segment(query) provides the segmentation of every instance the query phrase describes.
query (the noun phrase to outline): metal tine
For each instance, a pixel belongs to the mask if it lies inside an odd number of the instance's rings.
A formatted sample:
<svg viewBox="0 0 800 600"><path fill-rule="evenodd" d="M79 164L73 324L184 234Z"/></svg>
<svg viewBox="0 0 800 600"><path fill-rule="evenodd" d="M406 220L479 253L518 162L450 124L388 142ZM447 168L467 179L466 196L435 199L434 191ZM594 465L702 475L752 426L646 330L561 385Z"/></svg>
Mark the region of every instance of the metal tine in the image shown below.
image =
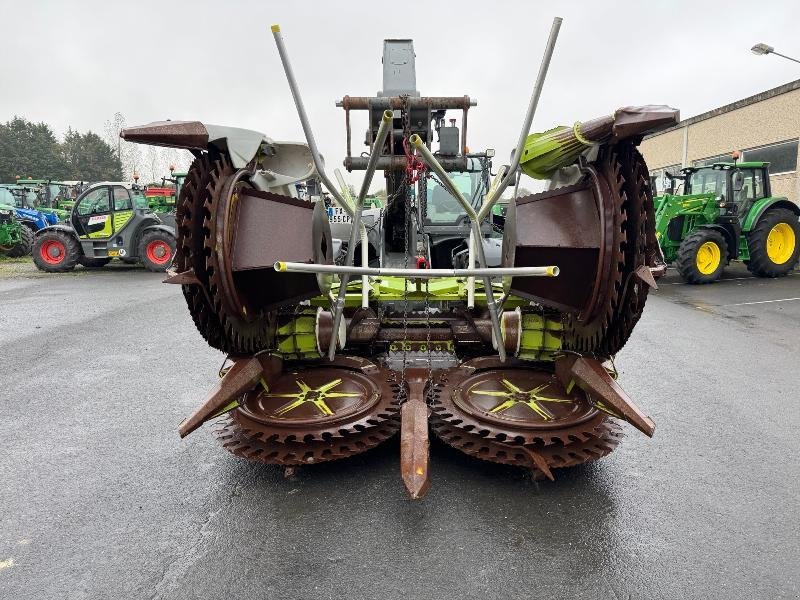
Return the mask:
<svg viewBox="0 0 800 600"><path fill-rule="evenodd" d="M344 207L346 203L334 184L330 180L326 174L322 157L318 149L313 132L311 128L293 71L281 34L280 26L276 24L270 27L274 38L290 89L314 163L322 182L339 204Z"/></svg>
<svg viewBox="0 0 800 600"><path fill-rule="evenodd" d="M496 188L491 196L487 198L479 212L479 218L481 222L490 212L507 187L515 180L521 157L521 151L528 136L533 119L543 87L563 19L559 17L554 17L549 36L542 59L519 138L513 155L512 164L501 182Z"/></svg>

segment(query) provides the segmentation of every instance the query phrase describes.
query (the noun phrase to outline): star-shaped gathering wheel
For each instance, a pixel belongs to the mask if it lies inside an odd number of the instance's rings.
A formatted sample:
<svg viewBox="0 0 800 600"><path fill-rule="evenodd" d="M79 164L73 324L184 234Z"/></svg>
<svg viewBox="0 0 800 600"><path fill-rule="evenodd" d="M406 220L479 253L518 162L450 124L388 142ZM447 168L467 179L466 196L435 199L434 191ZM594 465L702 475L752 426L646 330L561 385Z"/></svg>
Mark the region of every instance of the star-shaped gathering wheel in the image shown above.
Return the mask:
<svg viewBox="0 0 800 600"><path fill-rule="evenodd" d="M316 389L313 389L301 380L295 381L301 391L297 393L266 394L266 397L275 398L293 398L294 400L288 402L277 409L273 416L278 417L284 416L293 410L308 402L313 403L323 416L331 416L335 413L324 400L332 398L357 397L362 395L356 392L332 392L332 390L342 383L342 379L336 379Z"/></svg>
<svg viewBox="0 0 800 600"><path fill-rule="evenodd" d="M490 410L488 414L499 414L521 402L530 408L545 421L552 421L555 417L550 411L540 404L542 402L551 402L562 403L573 402L569 399L548 397L540 394L543 391L551 384L547 383L538 386L530 390L523 390L504 377L501 382L505 390L477 390L473 388L470 392L479 395L492 396L500 398L505 398L505 400Z"/></svg>

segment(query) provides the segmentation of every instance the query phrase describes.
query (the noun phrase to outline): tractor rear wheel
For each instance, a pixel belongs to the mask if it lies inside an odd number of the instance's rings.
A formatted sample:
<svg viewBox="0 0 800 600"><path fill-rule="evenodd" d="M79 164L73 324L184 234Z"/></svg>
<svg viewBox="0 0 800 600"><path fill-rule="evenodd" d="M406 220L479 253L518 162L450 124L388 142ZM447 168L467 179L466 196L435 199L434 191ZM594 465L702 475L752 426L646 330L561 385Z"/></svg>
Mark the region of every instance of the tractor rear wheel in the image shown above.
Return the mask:
<svg viewBox="0 0 800 600"><path fill-rule="evenodd" d="M6 253L10 257L19 257L26 256L31 254L35 233L28 227L24 225L20 227L20 233L21 239L19 243L11 247Z"/></svg>
<svg viewBox="0 0 800 600"><path fill-rule="evenodd" d="M677 255L676 266L683 279L689 284L703 284L715 282L720 278L727 260L727 245L723 236L720 232L712 229L697 229L684 238L679 247Z"/></svg>
<svg viewBox="0 0 800 600"><path fill-rule="evenodd" d="M779 277L787 275L797 264L800 257L800 223L797 215L790 210L782 208L774 208L763 214L747 237L750 259L747 264L748 270L758 277Z"/></svg>
<svg viewBox="0 0 800 600"><path fill-rule="evenodd" d="M143 235L139 244L138 254L140 259L144 265L149 271L158 272L163 272L171 265L175 254L176 242L175 237L164 231L158 230L147 232Z"/></svg>
<svg viewBox="0 0 800 600"><path fill-rule="evenodd" d="M111 261L111 257L101 258L90 258L83 255L78 259L78 263L87 268L100 268L106 265Z"/></svg>
<svg viewBox="0 0 800 600"><path fill-rule="evenodd" d="M39 269L48 272L64 272L73 270L81 255L80 245L75 237L64 231L48 231L36 237L33 247L33 261Z"/></svg>

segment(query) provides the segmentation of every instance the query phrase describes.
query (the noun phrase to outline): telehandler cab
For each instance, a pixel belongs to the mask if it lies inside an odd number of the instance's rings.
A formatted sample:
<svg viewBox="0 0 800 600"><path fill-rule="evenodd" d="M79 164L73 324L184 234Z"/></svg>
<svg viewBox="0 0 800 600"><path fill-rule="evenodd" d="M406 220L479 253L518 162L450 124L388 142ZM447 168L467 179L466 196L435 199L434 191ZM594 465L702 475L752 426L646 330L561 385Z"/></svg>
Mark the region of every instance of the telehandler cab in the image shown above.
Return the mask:
<svg viewBox="0 0 800 600"><path fill-rule="evenodd" d="M33 259L39 269L49 272L63 272L72 270L77 263L90 268L103 267L113 258L119 258L125 262L141 261L149 271L165 271L172 263L176 246L174 229L164 224L150 209L146 198L135 184L112 182L103 182L93 185L78 197L66 222L42 229L36 233L33 248Z"/></svg>

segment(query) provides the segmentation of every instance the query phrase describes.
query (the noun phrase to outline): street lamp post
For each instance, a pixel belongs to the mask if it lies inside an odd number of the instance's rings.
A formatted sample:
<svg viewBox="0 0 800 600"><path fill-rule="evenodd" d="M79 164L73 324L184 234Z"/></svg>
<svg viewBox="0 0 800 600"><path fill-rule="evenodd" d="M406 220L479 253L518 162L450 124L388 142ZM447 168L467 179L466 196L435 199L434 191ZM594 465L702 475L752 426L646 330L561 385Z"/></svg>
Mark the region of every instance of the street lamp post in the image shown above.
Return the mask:
<svg viewBox="0 0 800 600"><path fill-rule="evenodd" d="M800 60L782 54L775 51L774 47L763 43L758 43L751 48L751 52L757 55L761 55L774 54L776 55L797 63L800 63Z"/></svg>

